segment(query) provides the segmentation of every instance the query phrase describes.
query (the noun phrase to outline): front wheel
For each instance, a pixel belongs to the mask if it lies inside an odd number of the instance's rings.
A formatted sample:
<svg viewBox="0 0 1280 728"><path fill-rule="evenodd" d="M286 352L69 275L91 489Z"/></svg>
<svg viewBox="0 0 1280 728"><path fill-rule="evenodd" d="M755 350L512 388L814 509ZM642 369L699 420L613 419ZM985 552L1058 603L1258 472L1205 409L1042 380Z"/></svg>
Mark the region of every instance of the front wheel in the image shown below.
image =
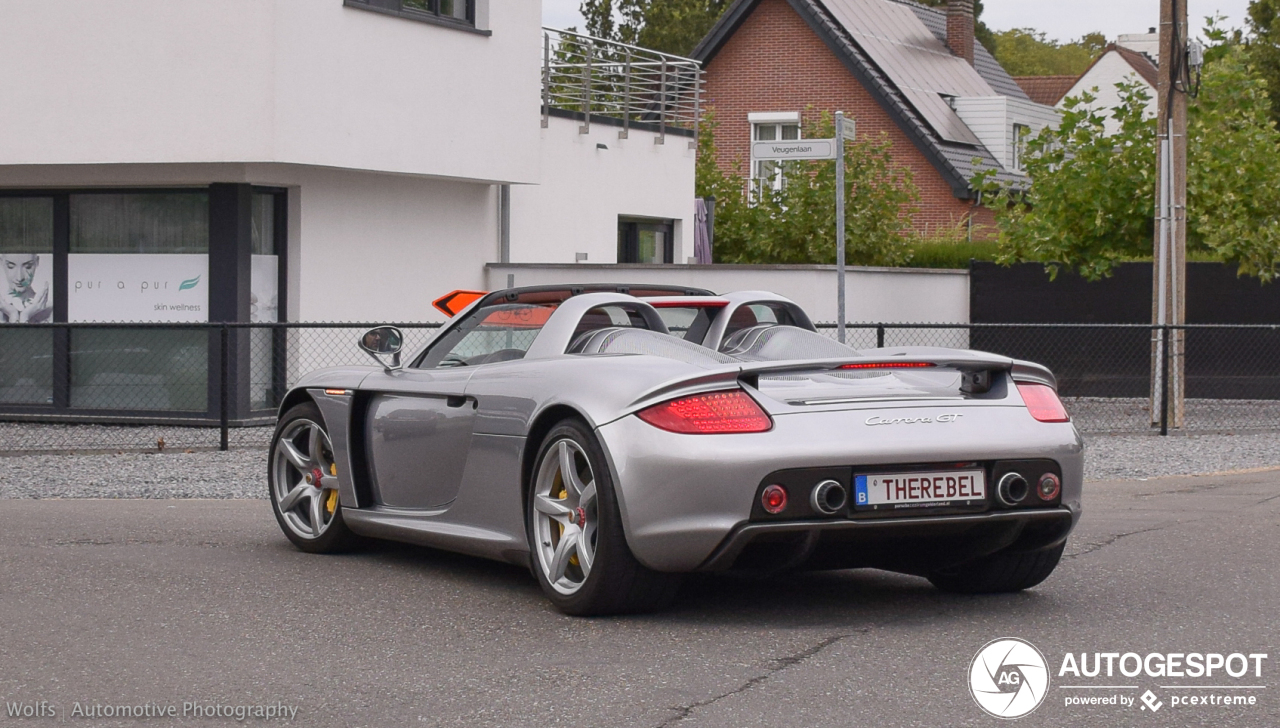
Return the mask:
<svg viewBox="0 0 1280 728"><path fill-rule="evenodd" d="M667 606L676 596L680 579L678 575L655 572L641 565L631 553L625 539L615 491L600 446L589 428L579 420L567 420L552 429L542 443L534 469L527 507L527 526L533 571L545 594L559 610L569 615L584 616L652 611Z"/></svg>
<svg viewBox="0 0 1280 728"><path fill-rule="evenodd" d="M1037 585L1045 580L1057 566L1065 549L1065 543L1055 547L1036 551L1018 552L998 552L965 564L930 574L928 578L934 586L944 591L969 594L1017 592Z"/></svg>
<svg viewBox="0 0 1280 728"><path fill-rule="evenodd" d="M319 409L312 401L292 408L282 417L273 438L268 467L269 494L275 516L285 535L301 550L314 553L330 553L344 550L353 544L355 537L345 525L339 505L338 473L332 446Z"/></svg>

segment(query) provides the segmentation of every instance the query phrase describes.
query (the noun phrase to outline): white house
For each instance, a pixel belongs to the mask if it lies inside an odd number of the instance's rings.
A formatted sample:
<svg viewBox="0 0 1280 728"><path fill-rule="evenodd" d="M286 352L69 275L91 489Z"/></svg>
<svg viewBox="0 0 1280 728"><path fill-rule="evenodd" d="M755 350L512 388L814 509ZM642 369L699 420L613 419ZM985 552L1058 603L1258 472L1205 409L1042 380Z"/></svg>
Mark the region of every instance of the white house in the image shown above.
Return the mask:
<svg viewBox="0 0 1280 728"><path fill-rule="evenodd" d="M0 5L0 262L14 269L0 303L0 322L440 321L430 301L452 289L484 287L486 264L508 262L677 262L692 254L695 130L699 113L700 73L696 62L541 29L541 2L478 0L43 0ZM0 405L68 413L149 410L207 411L215 392L203 379L176 386L163 362L211 355L204 332L14 330L0 330ZM87 356L88 351L146 352L130 364Z"/></svg>
<svg viewBox="0 0 1280 728"><path fill-rule="evenodd" d="M1157 88L1158 78L1156 65L1151 56L1132 48L1151 48L1147 33L1139 36L1121 36L1128 39L1125 44L1111 44L1077 80L1058 103L1058 108L1063 108L1066 99L1088 92L1095 96L1097 100L1091 105L1097 109L1112 109L1120 104L1120 94L1117 84L1124 82L1135 82L1145 87L1150 98L1147 104L1147 114L1154 118L1157 113ZM1108 117L1105 123L1107 134L1118 132L1118 122Z"/></svg>

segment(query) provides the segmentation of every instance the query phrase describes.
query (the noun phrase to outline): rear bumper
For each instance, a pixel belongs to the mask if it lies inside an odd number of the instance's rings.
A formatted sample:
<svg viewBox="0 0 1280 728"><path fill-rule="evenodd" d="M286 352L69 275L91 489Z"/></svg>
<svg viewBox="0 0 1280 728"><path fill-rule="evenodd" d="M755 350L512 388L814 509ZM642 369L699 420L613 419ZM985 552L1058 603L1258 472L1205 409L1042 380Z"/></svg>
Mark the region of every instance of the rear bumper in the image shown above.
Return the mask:
<svg viewBox="0 0 1280 728"><path fill-rule="evenodd" d="M1055 547L1065 541L1073 525L1073 516L1069 508L1059 508L929 517L830 520L744 524L734 529L698 569L702 571L721 571L733 568L753 544L776 552L775 559L763 559L764 563L817 566L827 568L878 567L923 574L942 565L942 559L957 563L1010 547L1032 550Z"/></svg>
<svg viewBox="0 0 1280 728"><path fill-rule="evenodd" d="M770 432L732 435L680 435L659 430L630 415L602 426L597 430L612 472L629 547L640 562L656 571L687 572L707 568L728 568L717 554L742 533L755 534L748 541L757 541L763 533L750 518L758 487L771 472L792 468L846 468L931 463L1049 458L1060 464L1062 475L1062 505L1071 525L1079 517L1083 474L1083 443L1071 423L1039 423L1022 407L965 407L960 409L923 406L909 409L912 417L930 417L960 411L964 417L945 423L872 427L866 421L876 416L903 416L904 407L776 416ZM1056 512L1054 508L937 516L876 519L875 523L853 518L769 523L771 538L788 538L787 533L819 533L823 543L839 538L895 540L892 528L919 527L918 539L927 540L930 531L945 533L975 517L1011 529L1005 514Z"/></svg>

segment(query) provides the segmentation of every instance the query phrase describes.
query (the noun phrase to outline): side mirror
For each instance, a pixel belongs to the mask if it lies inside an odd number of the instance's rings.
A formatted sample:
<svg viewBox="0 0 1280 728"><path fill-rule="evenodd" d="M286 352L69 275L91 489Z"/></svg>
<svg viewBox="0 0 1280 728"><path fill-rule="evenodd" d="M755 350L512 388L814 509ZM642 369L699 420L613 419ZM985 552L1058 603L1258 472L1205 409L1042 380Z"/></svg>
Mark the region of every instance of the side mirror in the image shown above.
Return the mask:
<svg viewBox="0 0 1280 728"><path fill-rule="evenodd" d="M400 355L403 345L403 334L398 328L387 326L370 329L361 335L358 344L359 348L371 356L388 371L401 368ZM382 358L386 356L392 357L390 365Z"/></svg>

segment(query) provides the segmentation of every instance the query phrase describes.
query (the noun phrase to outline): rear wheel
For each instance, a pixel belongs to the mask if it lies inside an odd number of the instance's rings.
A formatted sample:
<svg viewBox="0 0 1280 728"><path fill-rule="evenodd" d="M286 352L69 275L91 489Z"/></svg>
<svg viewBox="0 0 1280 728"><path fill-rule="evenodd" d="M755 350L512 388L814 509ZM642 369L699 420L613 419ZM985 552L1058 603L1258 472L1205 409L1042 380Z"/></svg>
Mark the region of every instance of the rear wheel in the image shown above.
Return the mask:
<svg viewBox="0 0 1280 728"><path fill-rule="evenodd" d="M273 439L269 459L269 492L275 516L285 535L301 550L316 553L330 553L344 550L354 543L355 537L345 525L340 509L337 470L331 442L318 407L311 401L290 409L281 419Z"/></svg>
<svg viewBox="0 0 1280 728"><path fill-rule="evenodd" d="M527 526L533 571L542 589L555 606L566 614L583 616L651 611L664 607L674 599L681 579L678 575L655 572L638 563L627 546L613 484L599 444L587 426L578 420L566 420L552 429L542 443L534 469L527 507Z"/></svg>
<svg viewBox="0 0 1280 728"><path fill-rule="evenodd" d="M1036 586L1047 578L1057 566L1062 556L1065 543L1052 548L1034 551L999 552L965 564L932 573L927 577L934 586L945 591L968 594L1015 592Z"/></svg>

